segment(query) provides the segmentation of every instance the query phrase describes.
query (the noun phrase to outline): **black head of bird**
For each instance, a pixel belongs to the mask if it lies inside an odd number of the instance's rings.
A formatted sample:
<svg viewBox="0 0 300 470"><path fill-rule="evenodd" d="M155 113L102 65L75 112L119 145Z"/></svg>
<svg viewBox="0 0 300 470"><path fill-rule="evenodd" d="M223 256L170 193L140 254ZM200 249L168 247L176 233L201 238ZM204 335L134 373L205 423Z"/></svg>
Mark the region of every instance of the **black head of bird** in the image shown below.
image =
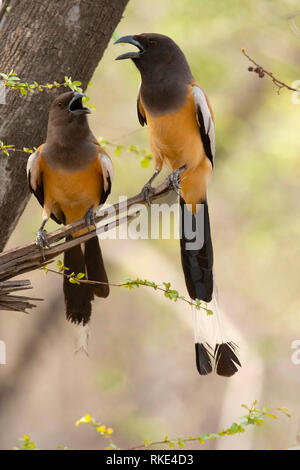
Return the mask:
<svg viewBox="0 0 300 470"><path fill-rule="evenodd" d="M124 36L115 41L115 44L124 43L132 44L138 48L138 51L133 51L125 53L117 57L115 60L132 59L141 74L143 79L160 80L164 78L168 73L168 77L176 78L187 83L191 82L193 79L188 63L183 53L177 44L169 37L161 34L153 33L145 33L137 35L132 35Z"/></svg>

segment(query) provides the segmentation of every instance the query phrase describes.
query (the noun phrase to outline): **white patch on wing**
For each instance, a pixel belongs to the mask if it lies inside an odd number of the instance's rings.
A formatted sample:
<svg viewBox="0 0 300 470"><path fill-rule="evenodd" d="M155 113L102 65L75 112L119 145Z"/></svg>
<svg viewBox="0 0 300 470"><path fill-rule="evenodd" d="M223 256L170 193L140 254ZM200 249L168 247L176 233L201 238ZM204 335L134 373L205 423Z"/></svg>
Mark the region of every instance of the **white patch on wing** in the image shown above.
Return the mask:
<svg viewBox="0 0 300 470"><path fill-rule="evenodd" d="M194 85L192 88L193 92L193 96L196 107L200 107L203 117L206 134L208 134L210 141L211 150L213 158L215 157L215 129L214 124L207 102L204 92L198 86ZM196 114L197 120L200 127L200 124L198 119L197 112Z"/></svg>
<svg viewBox="0 0 300 470"><path fill-rule="evenodd" d="M28 181L33 190L36 190L38 181L39 181L39 162L40 152L36 150L29 158L27 164L27 170L26 168ZM29 179L30 176L30 181Z"/></svg>
<svg viewBox="0 0 300 470"><path fill-rule="evenodd" d="M112 183L114 174L112 162L108 155L101 153L99 156L100 162L102 169L103 173L104 185L104 191L107 191Z"/></svg>

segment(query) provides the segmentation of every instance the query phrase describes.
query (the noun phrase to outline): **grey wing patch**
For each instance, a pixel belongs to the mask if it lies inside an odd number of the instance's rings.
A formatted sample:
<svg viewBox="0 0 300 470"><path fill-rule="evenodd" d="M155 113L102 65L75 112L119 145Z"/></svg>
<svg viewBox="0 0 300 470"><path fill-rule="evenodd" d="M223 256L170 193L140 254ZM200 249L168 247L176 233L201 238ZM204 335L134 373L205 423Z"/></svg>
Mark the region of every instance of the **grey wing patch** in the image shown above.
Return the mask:
<svg viewBox="0 0 300 470"><path fill-rule="evenodd" d="M201 88L195 85L193 88L193 96L195 104L196 110L196 116L199 127L202 140L205 152L210 161L214 166L215 148L215 129L214 124L207 102L205 95L201 89Z"/></svg>
<svg viewBox="0 0 300 470"><path fill-rule="evenodd" d="M138 92L137 101L137 112L139 121L142 127L145 123L147 126L147 121L145 116L141 113L139 103L140 105L140 96L141 84L140 84Z"/></svg>
<svg viewBox="0 0 300 470"><path fill-rule="evenodd" d="M99 156L100 163L102 168L103 178L103 191L100 200L100 204L104 204L111 191L111 190L113 179L114 174L112 162L109 156L103 153L102 152Z"/></svg>
<svg viewBox="0 0 300 470"><path fill-rule="evenodd" d="M44 192L43 185L42 176L39 169L39 165L40 151L35 151L29 158L27 164L27 178L30 190L35 196L39 202L42 207L44 206Z"/></svg>

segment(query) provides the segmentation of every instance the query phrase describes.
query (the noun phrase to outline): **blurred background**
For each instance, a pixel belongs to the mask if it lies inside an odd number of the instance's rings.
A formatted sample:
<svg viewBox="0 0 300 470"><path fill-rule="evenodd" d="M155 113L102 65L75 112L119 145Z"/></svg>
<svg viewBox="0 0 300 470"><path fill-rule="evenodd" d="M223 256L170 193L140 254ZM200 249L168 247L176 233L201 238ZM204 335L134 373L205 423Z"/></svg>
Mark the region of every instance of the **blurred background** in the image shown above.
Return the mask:
<svg viewBox="0 0 300 470"><path fill-rule="evenodd" d="M296 442L300 427L300 367L291 362L291 343L300 337L299 255L300 245L300 166L299 107L292 102L292 92L283 89L279 96L271 81L248 72L249 63L240 50L244 47L251 56L277 77L289 84L300 78L300 14L297 0L163 0L131 0L117 31L117 35L159 32L170 36L183 48L197 82L207 91L215 114L217 143L215 168L209 190L210 210L215 252L215 267L221 302L228 319L228 327L240 348L242 368L231 380L215 376L199 377L195 366L191 309L183 302L171 303L160 293L144 288L132 290L112 288L108 300L97 299L94 303L88 356L75 353L76 329L65 320L61 280L59 276L38 271L28 274L34 287L32 295L46 299L29 315L2 311L0 319L0 339L7 343L7 365L0 367L0 449L10 449L26 432L43 449L54 448L59 445L85 449L102 449L108 444L92 429L74 426L75 421L86 412L115 429L114 440L123 449L145 441L219 431L243 414L242 403L250 404L256 399L263 405L288 407L293 418L280 417L280 421L268 420L262 428L248 429L244 435L224 438L205 445L202 449L285 449ZM131 61L113 62L123 47L111 42L91 82L88 93L95 107L90 122L95 135L125 146L136 145L148 149L147 130L140 127L136 114L136 100L139 75ZM186 292L180 264L178 240L106 240L102 246L110 281L117 283L138 277L160 282L167 281L184 296ZM106 146L114 162L115 180L109 202L115 202L120 195L134 196L153 172L152 161L148 168L141 168L139 155L124 151L118 156L114 156L114 147ZM32 197L9 243L9 248L33 240L41 220L41 208ZM48 226L49 231L57 226L52 222Z"/></svg>

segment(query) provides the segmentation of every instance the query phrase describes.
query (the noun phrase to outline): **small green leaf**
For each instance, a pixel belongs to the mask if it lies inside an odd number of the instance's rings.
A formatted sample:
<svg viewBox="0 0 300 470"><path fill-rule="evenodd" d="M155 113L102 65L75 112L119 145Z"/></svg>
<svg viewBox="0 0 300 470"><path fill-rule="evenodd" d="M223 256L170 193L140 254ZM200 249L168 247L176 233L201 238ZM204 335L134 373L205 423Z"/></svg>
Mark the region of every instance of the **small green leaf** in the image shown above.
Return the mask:
<svg viewBox="0 0 300 470"><path fill-rule="evenodd" d="M79 280L84 278L85 276L85 274L83 273L78 273L76 276L77 280L78 278Z"/></svg>

